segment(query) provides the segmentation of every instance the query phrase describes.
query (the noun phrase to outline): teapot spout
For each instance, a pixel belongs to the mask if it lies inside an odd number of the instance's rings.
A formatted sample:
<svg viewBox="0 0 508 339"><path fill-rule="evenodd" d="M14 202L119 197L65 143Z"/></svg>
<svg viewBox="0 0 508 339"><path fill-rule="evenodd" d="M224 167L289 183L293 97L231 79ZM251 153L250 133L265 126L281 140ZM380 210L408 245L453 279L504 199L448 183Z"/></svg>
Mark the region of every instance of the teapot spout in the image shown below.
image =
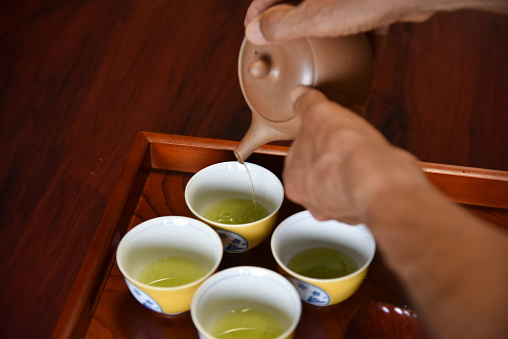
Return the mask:
<svg viewBox="0 0 508 339"><path fill-rule="evenodd" d="M256 114L253 114L251 124L247 132L238 145L234 148L234 153L238 161L242 163L254 152L260 147L270 142L278 140L292 140L293 136L290 135L277 130L270 126L270 122L265 122L263 118Z"/></svg>

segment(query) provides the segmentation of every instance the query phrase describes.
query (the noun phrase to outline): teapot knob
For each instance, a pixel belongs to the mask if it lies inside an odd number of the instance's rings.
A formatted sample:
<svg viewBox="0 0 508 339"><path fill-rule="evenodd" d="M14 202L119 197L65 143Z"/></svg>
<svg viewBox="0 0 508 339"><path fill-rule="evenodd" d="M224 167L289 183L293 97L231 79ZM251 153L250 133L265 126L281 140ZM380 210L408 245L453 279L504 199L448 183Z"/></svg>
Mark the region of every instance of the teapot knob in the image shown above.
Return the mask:
<svg viewBox="0 0 508 339"><path fill-rule="evenodd" d="M259 79L266 77L270 72L270 65L268 60L260 59L258 59L251 63L248 69L249 74L254 78Z"/></svg>

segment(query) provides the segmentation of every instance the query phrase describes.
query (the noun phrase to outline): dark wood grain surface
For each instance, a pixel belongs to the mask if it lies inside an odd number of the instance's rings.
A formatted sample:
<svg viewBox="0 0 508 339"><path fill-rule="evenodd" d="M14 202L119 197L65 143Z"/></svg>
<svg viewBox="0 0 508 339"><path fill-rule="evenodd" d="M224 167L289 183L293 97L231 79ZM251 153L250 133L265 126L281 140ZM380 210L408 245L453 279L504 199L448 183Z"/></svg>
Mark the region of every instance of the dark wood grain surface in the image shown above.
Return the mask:
<svg viewBox="0 0 508 339"><path fill-rule="evenodd" d="M235 140L241 139L250 122L250 114L241 94L236 73L237 54L243 35L243 18L249 0L230 0L142 1L136 0L76 1L0 1L0 141L3 146L0 151L0 268L0 338L44 338L50 336L57 322L89 244L123 168L131 145L139 130ZM394 143L412 152L423 161L504 170L508 170L508 137L505 130L508 125L508 17L476 12L443 13L422 24L400 24L392 26L387 52L376 68L368 119Z"/></svg>

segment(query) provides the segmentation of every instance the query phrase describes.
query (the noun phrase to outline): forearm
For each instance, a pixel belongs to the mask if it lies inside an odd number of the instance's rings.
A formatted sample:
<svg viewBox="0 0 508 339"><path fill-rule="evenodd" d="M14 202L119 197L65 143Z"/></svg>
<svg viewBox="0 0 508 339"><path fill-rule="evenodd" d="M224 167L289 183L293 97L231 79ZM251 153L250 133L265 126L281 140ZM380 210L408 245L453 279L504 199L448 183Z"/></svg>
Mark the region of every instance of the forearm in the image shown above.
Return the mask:
<svg viewBox="0 0 508 339"><path fill-rule="evenodd" d="M508 0L451 0L439 1L417 0L412 0L412 4L413 8L421 11L428 12L451 11L463 9L471 9L487 11L491 12L508 14Z"/></svg>
<svg viewBox="0 0 508 339"><path fill-rule="evenodd" d="M508 252L508 232L483 223L458 206L453 204L432 186L418 184L417 187L399 190L395 188L378 198L367 221L377 240L378 246L383 253L387 263L400 277L415 305L438 337L447 338L506 338L508 334L508 327L506 320L508 312L508 264L505 257Z"/></svg>

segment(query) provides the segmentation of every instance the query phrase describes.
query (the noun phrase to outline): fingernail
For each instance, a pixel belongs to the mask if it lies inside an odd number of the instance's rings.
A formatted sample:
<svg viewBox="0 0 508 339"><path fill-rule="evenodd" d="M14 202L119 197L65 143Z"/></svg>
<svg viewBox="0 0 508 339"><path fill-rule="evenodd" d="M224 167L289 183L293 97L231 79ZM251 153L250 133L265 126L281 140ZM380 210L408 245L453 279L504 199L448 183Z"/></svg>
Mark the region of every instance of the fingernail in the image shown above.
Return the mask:
<svg viewBox="0 0 508 339"><path fill-rule="evenodd" d="M260 45L267 44L268 42L264 37L261 31L260 24L260 19L258 18L254 18L247 26L245 32L245 34L247 38L251 43Z"/></svg>

